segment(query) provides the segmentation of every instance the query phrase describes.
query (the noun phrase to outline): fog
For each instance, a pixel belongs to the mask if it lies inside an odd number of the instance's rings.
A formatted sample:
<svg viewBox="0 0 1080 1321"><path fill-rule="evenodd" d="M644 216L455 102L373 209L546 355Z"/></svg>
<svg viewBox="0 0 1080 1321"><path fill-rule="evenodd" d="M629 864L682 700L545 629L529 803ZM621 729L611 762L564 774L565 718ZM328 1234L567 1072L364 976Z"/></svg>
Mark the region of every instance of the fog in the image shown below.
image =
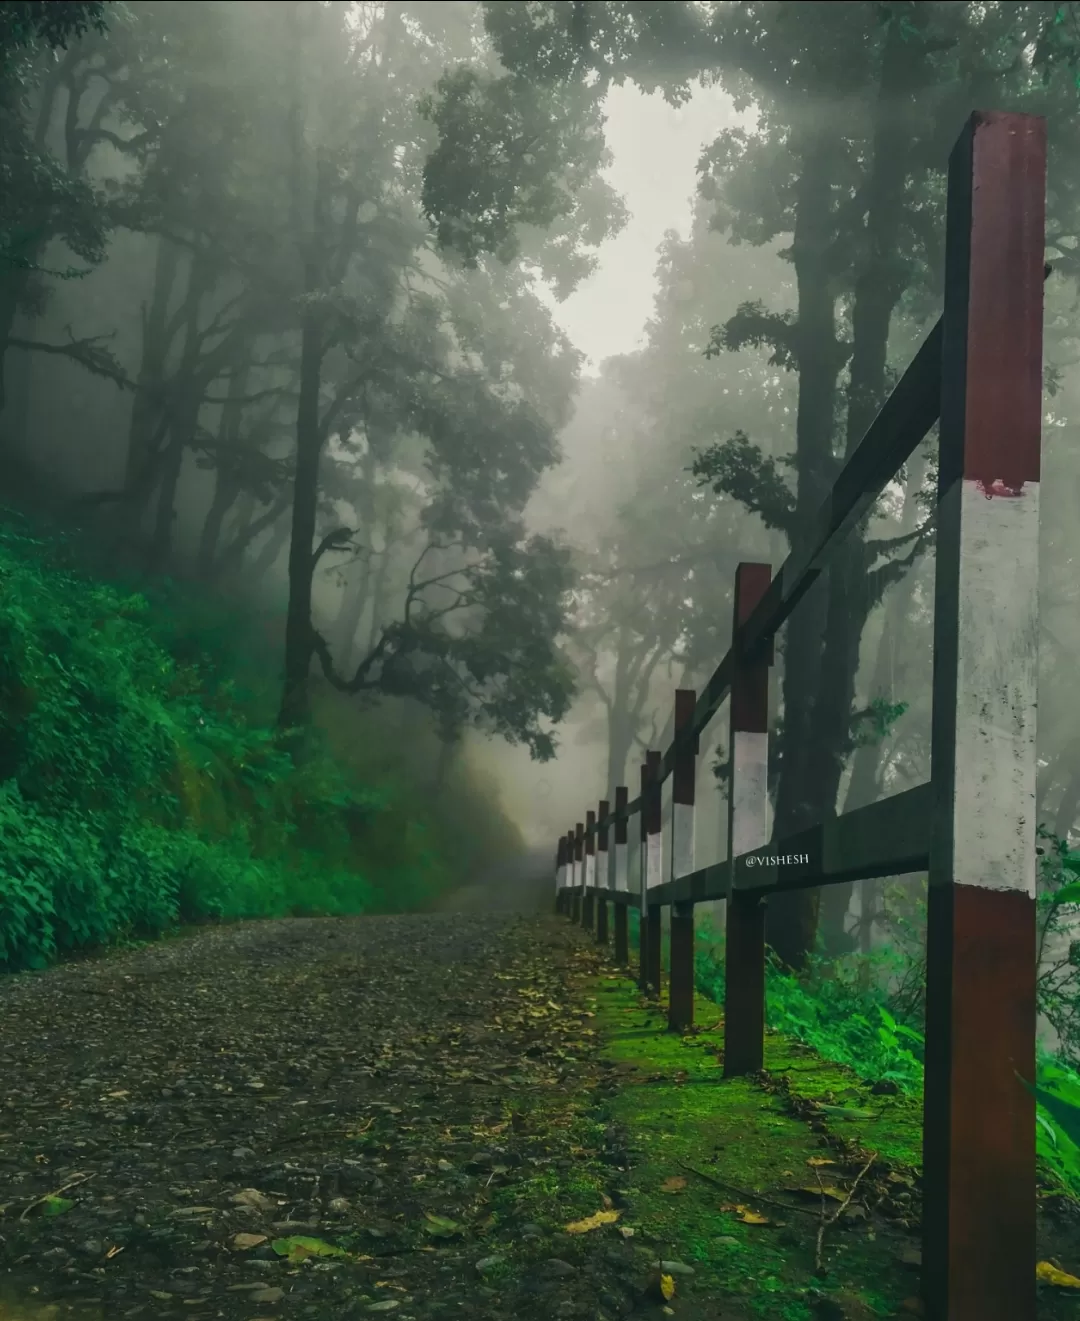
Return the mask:
<svg viewBox="0 0 1080 1321"><path fill-rule="evenodd" d="M522 846L542 852L621 782L635 795L641 757L669 737L674 688L703 685L730 640L733 572L741 559L780 565L807 516L941 308L944 166L973 102L1048 116L1053 277L1047 287L1039 817L1064 839L1080 814L1080 736L1070 684L1077 635L1071 526L1080 479L1075 457L1075 88L1038 43L1039 6L920 6L936 37L907 50L903 89L882 91L883 60L899 37L873 6L767 8L669 5L612 45L598 5L585 56L555 5L551 27L530 26L525 6L208 3L84 6L84 30L17 42L7 70L12 188L5 202L3 462L12 505L81 536L106 568L144 583L175 581L232 619L234 639L258 671L269 726L347 743L353 772L436 811L456 785L472 806L451 814L485 868ZM929 772L933 437L880 499L851 552L888 541L866 592L822 579L783 631L773 672L771 782L778 831L925 781ZM698 866L724 856L724 715L717 717L699 756ZM842 938L859 905L846 890L829 921ZM955 80L943 50L963 50L968 82ZM841 666L845 679L827 700L819 677ZM873 344L859 310L878 300ZM1002 46L1020 52L1010 66L987 63ZM800 403L817 391L815 433ZM799 225L821 249L809 262Z"/></svg>

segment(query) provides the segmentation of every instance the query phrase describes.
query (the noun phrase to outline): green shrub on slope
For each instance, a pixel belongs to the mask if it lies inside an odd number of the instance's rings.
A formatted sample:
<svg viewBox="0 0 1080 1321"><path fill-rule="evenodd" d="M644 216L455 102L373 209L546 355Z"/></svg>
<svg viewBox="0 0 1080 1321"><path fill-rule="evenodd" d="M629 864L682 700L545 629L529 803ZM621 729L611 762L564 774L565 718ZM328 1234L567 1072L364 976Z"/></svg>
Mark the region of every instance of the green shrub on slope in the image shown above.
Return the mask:
<svg viewBox="0 0 1080 1321"><path fill-rule="evenodd" d="M310 754L298 766L278 744L272 725L276 678L245 657L236 614L169 584L151 584L148 596L77 572L75 547L61 539L35 537L10 516L0 524L0 969L42 966L59 954L162 931L178 922L411 907L423 903L457 877L439 854L440 826L387 777L377 789L316 734Z"/></svg>
<svg viewBox="0 0 1080 1321"><path fill-rule="evenodd" d="M767 1021L773 1029L812 1048L823 1059L842 1064L867 1081L891 1080L905 1093L918 1096L922 1091L925 1041L921 1022L899 1022L879 979L860 977L861 963L890 967L894 953L886 947L867 957L854 955L835 961L812 958L807 975L801 979L784 970L774 956L770 956L766 981ZM1040 1158L1072 1196L1080 1199L1080 1143L1080 1075L1064 1058L1040 1051L1037 1067L1037 1150ZM725 986L723 938L706 929L695 952L695 979L699 991L722 1006Z"/></svg>

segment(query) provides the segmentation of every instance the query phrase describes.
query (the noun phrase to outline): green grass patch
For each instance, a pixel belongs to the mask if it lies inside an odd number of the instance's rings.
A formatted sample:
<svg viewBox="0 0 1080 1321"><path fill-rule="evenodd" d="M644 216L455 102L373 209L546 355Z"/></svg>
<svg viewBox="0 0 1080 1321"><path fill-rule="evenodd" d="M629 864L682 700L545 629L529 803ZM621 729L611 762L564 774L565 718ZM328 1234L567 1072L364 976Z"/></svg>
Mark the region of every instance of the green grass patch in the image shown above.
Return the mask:
<svg viewBox="0 0 1080 1321"><path fill-rule="evenodd" d="M721 1058L723 1036L716 1005L699 995L694 1010L703 1030L682 1037L667 1032L664 1012L644 1001L628 978L602 980L597 991L597 1026L604 1035L606 1056L617 1064L623 1085L610 1104L610 1118L629 1135L637 1157L632 1176L630 1220L657 1243L657 1255L685 1261L694 1268L693 1291L736 1298L750 1315L809 1321L822 1297L858 1298L872 1315L888 1316L915 1291L911 1270L903 1264L904 1234L873 1233L862 1220L833 1228L825 1241L825 1274L814 1274L818 1207L813 1196L802 1197L802 1211L777 1209L797 1186L816 1187L815 1168L827 1176L831 1167L810 1165L811 1160L841 1160L826 1136L792 1114L784 1096L745 1079L723 1080ZM844 1069L816 1062L805 1049L769 1032L766 1041L766 1068L779 1074L800 1068L798 1087L819 1097L857 1101L872 1118L828 1125L829 1131L880 1153L883 1163L899 1165L915 1157L917 1115L910 1101L869 1097ZM686 1180L673 1190L671 1180ZM770 1223L752 1223L756 1215Z"/></svg>

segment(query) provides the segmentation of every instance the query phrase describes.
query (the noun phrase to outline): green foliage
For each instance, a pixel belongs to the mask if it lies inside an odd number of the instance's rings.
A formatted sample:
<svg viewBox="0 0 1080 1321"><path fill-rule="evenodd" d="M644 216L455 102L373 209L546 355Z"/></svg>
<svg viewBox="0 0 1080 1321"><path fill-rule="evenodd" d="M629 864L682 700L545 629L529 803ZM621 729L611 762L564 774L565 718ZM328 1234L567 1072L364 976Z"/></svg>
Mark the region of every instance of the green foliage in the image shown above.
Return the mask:
<svg viewBox="0 0 1080 1321"><path fill-rule="evenodd" d="M874 698L868 707L856 713L852 719L852 737L854 746L865 746L878 744L888 737L897 721L905 714L909 706L908 702L890 703L886 698Z"/></svg>
<svg viewBox="0 0 1080 1321"><path fill-rule="evenodd" d="M460 876L441 860L449 833L443 821L407 807L406 786L383 777L379 790L323 738L298 765L279 747L272 727L274 675L261 673L234 640L238 619L167 584L138 595L127 585L99 581L73 570L75 548L7 521L0 531L0 970L42 966L58 956L120 940L153 936L178 923L408 907L423 903ZM465 829L476 812L466 783L454 807Z"/></svg>
<svg viewBox="0 0 1080 1321"><path fill-rule="evenodd" d="M5 0L0 5L0 49L29 46L39 42L53 49L63 49L91 28L100 33L105 31L105 4L98 0Z"/></svg>
<svg viewBox="0 0 1080 1321"><path fill-rule="evenodd" d="M763 454L760 447L752 443L744 432L738 431L730 440L715 444L696 454L691 469L700 486L709 486L716 495L729 496L760 516L766 527L790 532L794 524L795 496L779 470L780 462Z"/></svg>
<svg viewBox="0 0 1080 1321"><path fill-rule="evenodd" d="M824 1059L845 1065L864 1080L892 1082L906 1095L921 1095L925 1044L921 1021L910 1011L911 1000L884 988L905 982L899 974L907 960L896 948L885 947L867 955L849 955L833 962L817 956L799 977L783 969L775 956L770 956L766 982L767 1020L772 1028L808 1046ZM1022 1079L1037 1097L1037 1154L1073 1196L1080 1197L1080 1072L1062 1056L1040 1051L1035 1086ZM724 967L723 938L707 931L696 950L695 973L698 990L720 1005L724 1002Z"/></svg>
<svg viewBox="0 0 1080 1321"><path fill-rule="evenodd" d="M611 160L603 139L600 99L595 88L563 87L557 92L531 79L485 76L475 68L460 66L442 75L433 94L422 98L419 112L437 128L440 139L425 164L422 202L424 213L434 224L441 249L457 252L467 266L474 268L481 253L493 253L508 263L521 253L520 227L551 232L539 255L560 296L566 297L596 263L592 250L626 221L624 207L598 173Z"/></svg>
<svg viewBox="0 0 1080 1321"><path fill-rule="evenodd" d="M1061 1054L1073 1068L1080 1069L1080 942L1076 927L1077 908L1080 904L1080 854L1070 850L1067 841L1040 827L1038 834L1044 842L1040 856L1037 895L1039 976L1037 991L1039 1011L1056 1033Z"/></svg>

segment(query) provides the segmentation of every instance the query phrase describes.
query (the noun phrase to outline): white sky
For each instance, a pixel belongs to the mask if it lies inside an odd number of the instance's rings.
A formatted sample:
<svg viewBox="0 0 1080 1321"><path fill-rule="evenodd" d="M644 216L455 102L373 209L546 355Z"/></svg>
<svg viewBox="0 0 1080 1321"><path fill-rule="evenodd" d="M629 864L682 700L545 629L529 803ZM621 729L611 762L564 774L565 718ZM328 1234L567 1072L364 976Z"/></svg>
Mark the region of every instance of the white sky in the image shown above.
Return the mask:
<svg viewBox="0 0 1080 1321"><path fill-rule="evenodd" d="M658 93L648 97L629 84L612 90L607 99L607 138L614 160L605 177L624 198L631 216L625 230L601 249L599 268L562 305L553 305L556 319L576 345L588 355L587 371L594 372L603 358L635 350L653 309L655 255L667 229L677 229L684 237L688 233L699 153L726 126L738 120L727 96L718 89L698 90L686 106L673 110Z"/></svg>

